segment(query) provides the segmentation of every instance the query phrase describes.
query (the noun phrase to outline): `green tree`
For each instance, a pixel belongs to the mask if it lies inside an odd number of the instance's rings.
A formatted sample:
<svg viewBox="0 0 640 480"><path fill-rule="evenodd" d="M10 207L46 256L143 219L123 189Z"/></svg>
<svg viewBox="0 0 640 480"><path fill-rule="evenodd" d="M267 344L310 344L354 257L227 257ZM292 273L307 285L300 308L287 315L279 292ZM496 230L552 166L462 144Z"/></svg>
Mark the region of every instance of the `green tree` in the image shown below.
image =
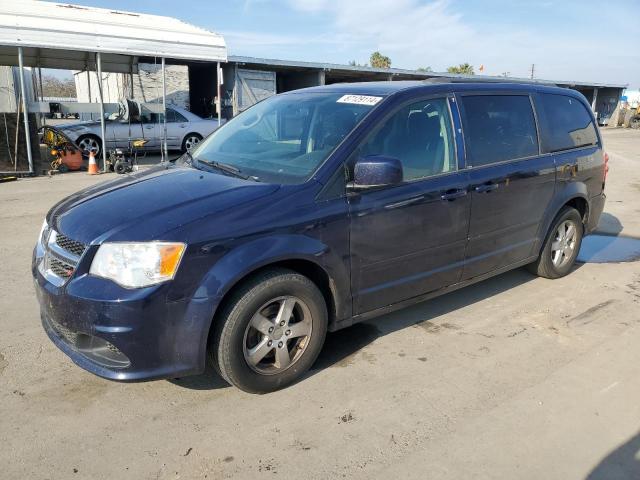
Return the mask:
<svg viewBox="0 0 640 480"><path fill-rule="evenodd" d="M429 66L425 67L420 67L415 71L422 72L433 72L432 68Z"/></svg>
<svg viewBox="0 0 640 480"><path fill-rule="evenodd" d="M377 68L391 68L391 59L388 57L383 55L378 51L376 51L371 54L370 59L370 63L372 67Z"/></svg>
<svg viewBox="0 0 640 480"><path fill-rule="evenodd" d="M450 73L458 74L473 75L475 74L473 67L473 66L468 63L462 63L464 64L460 64L457 66L451 66L447 68L447 72Z"/></svg>
<svg viewBox="0 0 640 480"><path fill-rule="evenodd" d="M350 60L348 63L349 66L360 67L368 67L368 64L360 64L355 61L357 60Z"/></svg>

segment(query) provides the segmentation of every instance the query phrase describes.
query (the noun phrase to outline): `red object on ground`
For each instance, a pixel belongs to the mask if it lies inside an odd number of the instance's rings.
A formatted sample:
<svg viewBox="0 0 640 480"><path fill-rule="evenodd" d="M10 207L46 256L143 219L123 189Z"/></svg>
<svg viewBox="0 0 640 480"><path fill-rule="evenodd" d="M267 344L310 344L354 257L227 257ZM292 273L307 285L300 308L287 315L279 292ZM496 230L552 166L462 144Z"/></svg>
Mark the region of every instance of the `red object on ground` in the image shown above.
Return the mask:
<svg viewBox="0 0 640 480"><path fill-rule="evenodd" d="M69 170L80 170L83 165L83 160L82 155L79 151L75 151L61 150L59 153L61 159L61 163L67 166Z"/></svg>

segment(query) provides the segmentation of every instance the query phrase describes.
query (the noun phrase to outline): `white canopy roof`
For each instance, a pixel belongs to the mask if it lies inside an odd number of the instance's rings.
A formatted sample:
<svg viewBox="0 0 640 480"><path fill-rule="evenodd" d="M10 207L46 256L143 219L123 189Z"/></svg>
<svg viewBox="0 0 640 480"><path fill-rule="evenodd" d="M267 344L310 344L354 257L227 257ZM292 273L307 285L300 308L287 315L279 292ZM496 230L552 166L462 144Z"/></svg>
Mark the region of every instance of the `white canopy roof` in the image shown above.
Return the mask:
<svg viewBox="0 0 640 480"><path fill-rule="evenodd" d="M17 46L24 47L25 65L71 69L83 69L95 52L103 53L103 71L130 71L134 62L131 57L164 57L169 60L224 62L227 58L226 44L222 36L169 17L33 0L0 0L0 64L17 65Z"/></svg>

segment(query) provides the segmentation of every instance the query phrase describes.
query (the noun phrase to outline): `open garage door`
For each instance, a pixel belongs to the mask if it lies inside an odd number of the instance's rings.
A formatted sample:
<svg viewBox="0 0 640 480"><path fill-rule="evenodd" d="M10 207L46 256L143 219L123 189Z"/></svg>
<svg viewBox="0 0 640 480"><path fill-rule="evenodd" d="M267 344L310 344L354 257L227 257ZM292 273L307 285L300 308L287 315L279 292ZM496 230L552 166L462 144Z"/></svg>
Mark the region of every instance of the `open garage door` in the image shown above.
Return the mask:
<svg viewBox="0 0 640 480"><path fill-rule="evenodd" d="M239 113L262 100L276 94L276 76L275 72L254 70L236 69L234 113Z"/></svg>

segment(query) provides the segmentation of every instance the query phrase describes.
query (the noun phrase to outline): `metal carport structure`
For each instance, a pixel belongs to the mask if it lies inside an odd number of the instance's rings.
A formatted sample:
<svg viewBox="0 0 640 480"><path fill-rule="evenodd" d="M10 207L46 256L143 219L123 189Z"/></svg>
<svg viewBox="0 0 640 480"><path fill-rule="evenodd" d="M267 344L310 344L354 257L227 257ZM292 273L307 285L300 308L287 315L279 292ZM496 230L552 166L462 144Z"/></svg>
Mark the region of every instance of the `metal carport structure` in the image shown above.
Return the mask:
<svg viewBox="0 0 640 480"><path fill-rule="evenodd" d="M103 144L105 137L104 105L102 99L102 72L135 73L138 63L160 58L164 77L165 63L205 62L217 64L217 71L220 71L220 62L227 62L227 51L225 42L222 36L169 17L33 0L0 0L0 65L19 66L22 107L24 114L25 132L29 131L28 107L25 94L24 67L88 70L90 65L95 63L98 79ZM27 152L29 163L29 171L19 173L34 173L30 137L27 133ZM102 148L103 167L106 166L106 148ZM166 95L163 88L163 111L166 106ZM166 139L163 144L163 155L166 155ZM166 138L166 116L163 136ZM217 79L219 92L220 74Z"/></svg>

